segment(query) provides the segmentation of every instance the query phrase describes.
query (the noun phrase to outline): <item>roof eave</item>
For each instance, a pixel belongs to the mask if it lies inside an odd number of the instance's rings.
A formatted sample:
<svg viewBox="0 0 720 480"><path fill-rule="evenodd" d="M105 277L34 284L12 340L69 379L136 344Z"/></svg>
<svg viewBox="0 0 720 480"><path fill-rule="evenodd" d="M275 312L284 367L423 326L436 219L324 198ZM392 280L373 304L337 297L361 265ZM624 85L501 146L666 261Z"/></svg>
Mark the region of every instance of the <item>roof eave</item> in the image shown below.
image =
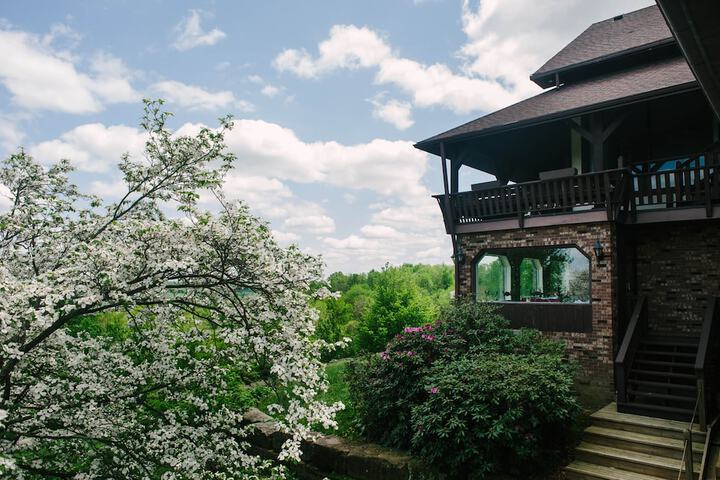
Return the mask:
<svg viewBox="0 0 720 480"><path fill-rule="evenodd" d="M582 62L576 63L544 72L540 73L541 68L529 76L530 80L534 82L542 88L546 88L555 84L555 75L561 75L569 71L579 69L593 65L611 61L624 57L666 46L676 44L674 37L669 37L657 41L599 57Z"/></svg>
<svg viewBox="0 0 720 480"><path fill-rule="evenodd" d="M502 125L491 127L475 132L469 132L442 138L433 137L416 143L414 147L429 153L437 155L437 151L440 143L453 143L480 138L523 128L535 126L554 121L565 119L631 104L655 99L670 95L697 90L700 88L696 80L686 83L675 85L661 89L634 95L587 106L541 116Z"/></svg>

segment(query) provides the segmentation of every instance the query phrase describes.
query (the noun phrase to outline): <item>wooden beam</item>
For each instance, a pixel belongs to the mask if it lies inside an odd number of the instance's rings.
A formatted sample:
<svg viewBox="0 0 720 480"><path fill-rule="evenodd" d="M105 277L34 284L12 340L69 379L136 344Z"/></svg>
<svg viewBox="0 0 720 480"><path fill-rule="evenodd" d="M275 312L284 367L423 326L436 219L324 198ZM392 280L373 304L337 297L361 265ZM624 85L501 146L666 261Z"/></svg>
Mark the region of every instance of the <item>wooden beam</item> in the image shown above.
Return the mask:
<svg viewBox="0 0 720 480"><path fill-rule="evenodd" d="M606 141L611 134L617 129L627 116L626 113L621 113L603 130L602 135L602 142Z"/></svg>
<svg viewBox="0 0 720 480"><path fill-rule="evenodd" d="M450 193L459 193L459 171L462 165L462 163L451 158L450 184Z"/></svg>
<svg viewBox="0 0 720 480"><path fill-rule="evenodd" d="M594 138L594 135L579 124L572 120L567 120L566 123L569 127L578 133L584 138L590 142L593 142Z"/></svg>

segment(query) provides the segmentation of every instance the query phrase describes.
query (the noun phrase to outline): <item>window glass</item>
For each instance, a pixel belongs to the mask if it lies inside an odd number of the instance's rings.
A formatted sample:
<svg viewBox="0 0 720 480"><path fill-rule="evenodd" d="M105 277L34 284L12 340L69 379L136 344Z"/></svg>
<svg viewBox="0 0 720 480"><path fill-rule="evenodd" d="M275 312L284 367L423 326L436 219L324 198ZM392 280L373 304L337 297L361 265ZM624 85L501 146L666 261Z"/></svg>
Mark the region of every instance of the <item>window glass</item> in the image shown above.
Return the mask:
<svg viewBox="0 0 720 480"><path fill-rule="evenodd" d="M510 292L511 278L510 264L506 256L500 255L486 254L475 264L476 292L476 298L480 301L497 301L510 300Z"/></svg>
<svg viewBox="0 0 720 480"><path fill-rule="evenodd" d="M476 297L478 301L511 301L565 303L590 303L590 263L588 258L575 247L539 247L531 248L505 249L487 252L475 264Z"/></svg>

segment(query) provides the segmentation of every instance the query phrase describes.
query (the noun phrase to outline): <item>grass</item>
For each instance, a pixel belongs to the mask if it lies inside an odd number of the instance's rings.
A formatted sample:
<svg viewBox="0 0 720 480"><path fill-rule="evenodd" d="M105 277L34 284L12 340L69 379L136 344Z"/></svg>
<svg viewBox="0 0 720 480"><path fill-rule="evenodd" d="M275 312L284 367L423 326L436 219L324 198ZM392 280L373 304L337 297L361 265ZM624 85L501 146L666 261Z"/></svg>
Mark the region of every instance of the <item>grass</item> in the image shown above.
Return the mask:
<svg viewBox="0 0 720 480"><path fill-rule="evenodd" d="M359 437L355 423L356 413L350 399L348 384L345 377L346 368L348 364L353 359L340 359L328 363L326 367L326 374L328 379L329 387L328 391L323 393L319 398L328 403L341 402L345 405L345 409L339 412L336 417L338 424L338 430L320 430L324 433L334 434L346 438L355 439Z"/></svg>
<svg viewBox="0 0 720 480"><path fill-rule="evenodd" d="M349 389L345 376L346 368L348 364L353 359L339 359L328 363L325 370L328 380L329 387L327 391L319 395L318 398L326 403L331 404L337 402L341 402L345 405L345 409L337 413L336 418L338 425L337 430L333 429L315 428L321 433L337 435L344 438L353 439L359 438L359 436L355 422L355 411L350 400ZM256 407L267 413L267 406L278 401L273 391L265 387L258 387L258 391L265 392L257 400Z"/></svg>

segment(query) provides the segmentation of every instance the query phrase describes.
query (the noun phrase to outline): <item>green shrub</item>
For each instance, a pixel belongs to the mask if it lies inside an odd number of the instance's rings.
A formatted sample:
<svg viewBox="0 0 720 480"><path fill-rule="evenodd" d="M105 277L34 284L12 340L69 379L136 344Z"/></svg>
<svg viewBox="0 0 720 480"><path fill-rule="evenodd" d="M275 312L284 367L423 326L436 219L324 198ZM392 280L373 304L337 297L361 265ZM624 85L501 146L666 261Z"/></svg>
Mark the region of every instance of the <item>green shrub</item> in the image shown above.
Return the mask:
<svg viewBox="0 0 720 480"><path fill-rule="evenodd" d="M401 332L407 325L416 325L429 322L432 317L432 308L431 303L427 297L422 295L408 273L397 268L386 267L381 273L374 276L372 285L373 291L372 301L354 332L353 347L360 352L377 352L383 350L388 341Z"/></svg>
<svg viewBox="0 0 720 480"><path fill-rule="evenodd" d="M409 327L391 341L381 354L366 357L349 367L350 394L359 419L359 431L368 438L393 447L408 448L425 460L456 478L464 478L471 473L480 475L499 470L521 472L538 469L554 461L562 451L580 409L572 390L573 366L566 360L564 344L549 340L532 330L514 331L508 328L508 323L489 306L463 302L445 309L439 322L421 327Z"/></svg>

